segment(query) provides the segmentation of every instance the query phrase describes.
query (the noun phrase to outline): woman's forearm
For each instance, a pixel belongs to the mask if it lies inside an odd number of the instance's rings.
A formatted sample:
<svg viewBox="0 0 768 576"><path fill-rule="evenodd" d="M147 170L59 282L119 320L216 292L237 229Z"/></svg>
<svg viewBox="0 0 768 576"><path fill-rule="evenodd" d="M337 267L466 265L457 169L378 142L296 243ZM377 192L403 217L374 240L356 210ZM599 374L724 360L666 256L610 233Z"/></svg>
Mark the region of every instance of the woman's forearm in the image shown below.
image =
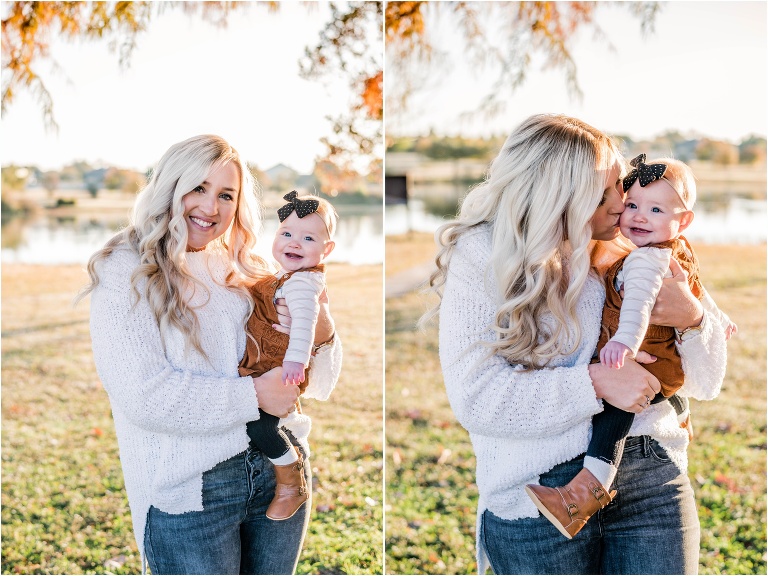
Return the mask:
<svg viewBox="0 0 768 576"><path fill-rule="evenodd" d="M315 330L315 337L314 341L316 345L322 344L328 342L333 336L335 332L335 325L330 313L328 302L324 302L320 301L320 309Z"/></svg>

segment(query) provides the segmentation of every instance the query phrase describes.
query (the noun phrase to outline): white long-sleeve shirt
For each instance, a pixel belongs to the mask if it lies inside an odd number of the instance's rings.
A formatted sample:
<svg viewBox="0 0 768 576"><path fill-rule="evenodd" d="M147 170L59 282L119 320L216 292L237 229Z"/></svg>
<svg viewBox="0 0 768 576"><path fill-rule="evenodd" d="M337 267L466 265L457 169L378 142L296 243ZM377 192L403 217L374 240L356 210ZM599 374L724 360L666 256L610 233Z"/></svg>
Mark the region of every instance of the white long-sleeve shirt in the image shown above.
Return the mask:
<svg viewBox="0 0 768 576"><path fill-rule="evenodd" d="M440 310L439 350L448 398L458 421L469 432L475 453L479 494L478 523L485 509L507 520L536 516L539 512L523 490L527 483L537 483L542 473L585 452L591 435L592 416L602 410L602 402L596 398L588 367L598 340L605 292L602 282L596 275L587 279L576 309L577 320L582 332L581 342L571 354L556 356L544 369L524 371L497 355L485 359L487 349L473 344L496 341L492 327L500 301L490 264L491 252L491 226L485 223L462 235L452 253ZM725 334L720 323L713 320L711 311L706 310L699 335L682 343L680 347L686 379L680 394L701 399L712 399L719 393L725 372L726 354ZM687 432L679 427L673 407L667 402L653 405L635 417L630 436L649 435L658 441L681 471L687 470ZM478 541L478 572L484 574L488 562L482 543Z"/></svg>
<svg viewBox="0 0 768 576"><path fill-rule="evenodd" d="M308 366L314 341L315 329L320 309L319 298L325 286L325 275L320 272L297 271L292 274L276 292L275 298L285 298L291 317L291 322L288 348L285 355L284 360L303 364ZM282 276L286 271L280 271L276 276Z"/></svg>
<svg viewBox="0 0 768 576"><path fill-rule="evenodd" d="M120 248L98 265L99 283L92 293L90 325L94 358L99 377L110 399L136 539L144 561L144 529L149 506L174 514L202 509L202 478L205 471L247 449L249 442L245 423L259 418L258 403L252 378L238 376L238 364L245 351L245 320L249 307L244 297L224 286L230 268L226 251L216 248L186 254L190 273L206 287L207 293L197 288L188 301L194 306L199 322L199 341L208 359L191 348L185 352L183 335L171 326L163 341L156 321L144 297L135 305L130 279L139 262L139 256L127 248ZM329 398L340 373L342 352L338 336L332 345L321 351L312 361L312 380L304 395L323 400ZM311 424L309 416L292 413L280 423L287 426L309 455L307 440Z"/></svg>
<svg viewBox="0 0 768 576"><path fill-rule="evenodd" d="M646 247L638 247L628 254L621 269L616 276L617 290L624 290L617 333L609 340L620 343L630 348L633 357L636 355L643 340L650 322L650 316L664 278L671 275L669 268L672 250L668 248Z"/></svg>

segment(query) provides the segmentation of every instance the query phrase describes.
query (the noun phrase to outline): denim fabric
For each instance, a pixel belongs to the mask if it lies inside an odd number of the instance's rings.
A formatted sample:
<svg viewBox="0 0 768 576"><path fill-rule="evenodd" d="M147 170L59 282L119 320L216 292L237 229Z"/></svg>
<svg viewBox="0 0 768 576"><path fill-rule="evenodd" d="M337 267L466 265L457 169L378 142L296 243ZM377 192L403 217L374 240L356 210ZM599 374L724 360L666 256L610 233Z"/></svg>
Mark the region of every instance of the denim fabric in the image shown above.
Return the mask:
<svg viewBox="0 0 768 576"><path fill-rule="evenodd" d="M312 498L290 519L281 521L269 520L264 514L274 494L275 484L274 468L264 454L250 447L247 451L219 464L203 476L203 510L177 514L168 514L154 507L149 509L144 541L145 552L152 574L292 574L295 570L309 519ZM308 462L305 469L308 478L307 485L311 486Z"/></svg>
<svg viewBox="0 0 768 576"><path fill-rule="evenodd" d="M571 540L566 539L544 516L511 520L501 519L487 509L482 516L481 537L494 572L500 574L697 574L700 528L692 488L686 474L682 474L655 440L642 436L627 438L621 463L613 487L618 491L614 501L590 519L586 526ZM556 467L541 477L540 484L551 487L567 484L582 467L583 456Z"/></svg>

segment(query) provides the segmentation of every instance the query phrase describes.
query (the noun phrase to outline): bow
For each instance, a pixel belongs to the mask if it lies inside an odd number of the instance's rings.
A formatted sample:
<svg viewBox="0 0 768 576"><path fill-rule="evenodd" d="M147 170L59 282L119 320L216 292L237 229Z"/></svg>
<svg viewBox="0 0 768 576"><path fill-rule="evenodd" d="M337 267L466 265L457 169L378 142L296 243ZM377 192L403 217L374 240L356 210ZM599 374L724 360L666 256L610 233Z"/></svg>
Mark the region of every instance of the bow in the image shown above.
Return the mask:
<svg viewBox="0 0 768 576"><path fill-rule="evenodd" d="M624 193L632 186L639 176L640 186L644 187L653 181L661 179L666 171L667 165L662 163L652 164L645 164L646 154L640 154L630 162L631 166L635 167L622 181Z"/></svg>
<svg viewBox="0 0 768 576"><path fill-rule="evenodd" d="M313 199L303 200L299 199L296 191L295 190L282 197L289 202L277 211L280 222L282 222L295 210L298 218L302 218L309 214L316 212L319 206L319 202Z"/></svg>

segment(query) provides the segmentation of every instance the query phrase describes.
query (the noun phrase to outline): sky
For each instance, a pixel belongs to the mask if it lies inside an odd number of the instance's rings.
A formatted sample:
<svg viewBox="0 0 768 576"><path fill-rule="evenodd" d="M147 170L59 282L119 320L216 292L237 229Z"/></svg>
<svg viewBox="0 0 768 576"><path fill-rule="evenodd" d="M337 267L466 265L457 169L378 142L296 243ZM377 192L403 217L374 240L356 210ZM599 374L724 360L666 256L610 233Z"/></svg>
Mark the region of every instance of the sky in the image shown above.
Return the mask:
<svg viewBox="0 0 768 576"><path fill-rule="evenodd" d="M600 6L595 14L608 42L595 39L589 30L578 35L572 50L583 95L582 101L571 99L566 91L565 74L560 70L541 71L540 61L533 67L525 84L506 101L505 112L489 120L461 121L461 113L475 109L492 84L493 76L488 73L480 74L467 61L458 42L455 21L445 13L427 22L432 41L448 54L442 74L423 74L431 78L431 84L414 98L407 115L387 115L387 133L395 135L425 135L432 127L438 134L474 136L505 134L530 115L545 112L563 113L574 116L612 134L627 134L636 140L652 137L671 128L683 133L737 142L751 134L766 135L768 52L766 2L663 2L653 34L643 37L639 20L630 13L626 4ZM389 74L386 82L398 82L397 78Z"/></svg>
<svg viewBox="0 0 768 576"><path fill-rule="evenodd" d="M336 116L347 111L351 98L347 82L339 77L325 81L300 79L298 62L307 46L315 46L330 14L327 2L311 7L285 2L275 14L260 6L232 14L227 28L220 28L177 10L166 12L152 21L148 31L138 38L138 46L127 69L120 69L117 54L109 50L107 41L72 42L54 39L51 53L65 74L51 74L46 66L46 83L54 99L54 115L60 127L58 135L45 131L39 107L29 94L21 94L2 118L2 164L36 165L44 169L57 169L77 159L143 171L155 164L170 145L197 134L211 133L223 136L250 162L265 170L281 162L303 173L311 173L315 159L326 151L319 139L331 133L332 125L326 116Z"/></svg>

